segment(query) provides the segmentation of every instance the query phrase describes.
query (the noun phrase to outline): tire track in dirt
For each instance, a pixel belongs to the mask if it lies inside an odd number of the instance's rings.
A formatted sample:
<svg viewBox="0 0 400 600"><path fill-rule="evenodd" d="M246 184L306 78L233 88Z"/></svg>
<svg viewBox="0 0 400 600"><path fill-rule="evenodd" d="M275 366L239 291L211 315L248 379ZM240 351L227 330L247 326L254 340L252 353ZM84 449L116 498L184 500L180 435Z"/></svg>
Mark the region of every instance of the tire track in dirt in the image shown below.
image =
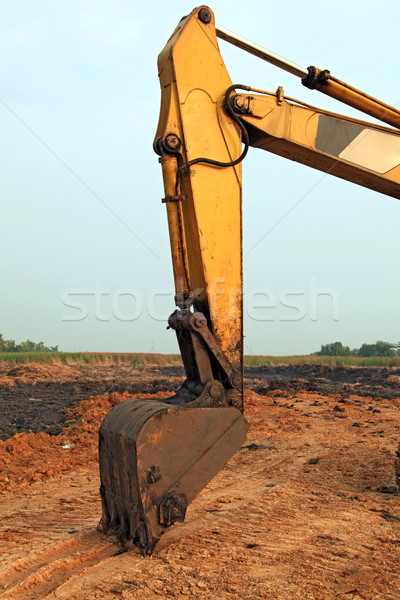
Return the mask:
<svg viewBox="0 0 400 600"><path fill-rule="evenodd" d="M262 436L260 447L256 452L244 447L218 476L218 481L212 482L191 508L186 522L171 529L162 539L155 554L159 555L170 546L206 529L218 528L225 522L235 516L247 513L249 507L271 488L283 483L295 475L303 463L303 459L296 459L293 452L287 452L285 456L274 457L274 448L262 447L266 440ZM101 580L104 569L110 574L113 568L108 564L110 559L118 554L118 546L98 533L93 526L91 531L85 531L72 540L56 542L52 546L23 558L18 559L14 564L0 575L0 600L43 600L48 597L71 599L71 589L91 582L89 587L93 590L93 582L98 576ZM143 560L135 549L128 554L131 567L137 573ZM249 468L250 464L252 469L252 477L243 488L243 482L236 475L238 468ZM56 522L56 516L49 511L43 526ZM53 511L59 510L58 503L54 503ZM266 481L265 474L266 468L270 476ZM62 503L63 511L69 506ZM43 484L37 483L38 491ZM40 498L39 492L36 497Z"/></svg>
<svg viewBox="0 0 400 600"><path fill-rule="evenodd" d="M90 567L99 563L117 553L115 545L108 541L102 540L96 532L90 532L76 537L73 541L54 546L45 552L31 559L22 559L17 562L0 576L0 586L4 590L0 596L1 600L22 600L35 598L42 599L54 591L63 583L71 577Z"/></svg>

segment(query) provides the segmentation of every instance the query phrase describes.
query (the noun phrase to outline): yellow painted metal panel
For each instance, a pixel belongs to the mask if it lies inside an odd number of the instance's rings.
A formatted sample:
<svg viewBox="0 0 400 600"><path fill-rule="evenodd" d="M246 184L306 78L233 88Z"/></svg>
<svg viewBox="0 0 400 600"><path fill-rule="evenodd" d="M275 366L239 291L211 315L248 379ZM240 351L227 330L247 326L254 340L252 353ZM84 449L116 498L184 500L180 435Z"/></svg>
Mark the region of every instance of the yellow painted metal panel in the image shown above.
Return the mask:
<svg viewBox="0 0 400 600"><path fill-rule="evenodd" d="M241 368L242 354L242 240L241 203L241 166L223 168L199 163L182 172L180 191L186 198L182 202L183 225L191 291L196 293L195 307L209 316L209 324L224 353L237 368ZM219 52L213 16L210 23L204 24L198 18L197 8L187 18L182 21L159 57L159 68L162 91L162 104L156 140L174 132L182 142L181 162L203 157L229 163L241 154L241 137L237 126L221 107L225 93L231 82ZM178 264L182 259L174 246L172 250L173 261ZM175 273L183 271L175 265Z"/></svg>

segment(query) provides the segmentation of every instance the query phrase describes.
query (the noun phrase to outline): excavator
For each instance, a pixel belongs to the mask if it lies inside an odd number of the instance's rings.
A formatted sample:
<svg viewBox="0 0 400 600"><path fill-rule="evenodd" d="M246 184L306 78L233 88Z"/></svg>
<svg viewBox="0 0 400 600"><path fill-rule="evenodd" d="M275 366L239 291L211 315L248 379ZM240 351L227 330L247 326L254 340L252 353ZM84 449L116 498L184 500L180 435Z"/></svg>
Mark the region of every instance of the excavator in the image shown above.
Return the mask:
<svg viewBox="0 0 400 600"><path fill-rule="evenodd" d="M206 6L200 6L181 20L158 58L161 93L161 109L154 145L162 170L173 267L176 309L169 318L168 327L175 330L187 379L174 396L163 399L128 399L112 408L102 422L99 433L99 452L102 510L101 527L105 533L116 535L122 544L137 544L144 555L152 554L159 539L173 524L184 520L188 505L245 442L247 426L243 411L242 210L242 185L241 164L250 146L265 150L387 195L400 199L400 111L331 76L330 71L311 67L304 69L215 25L214 13ZM301 78L302 84L336 99L390 126L370 123L317 108L295 99L286 98L280 86L274 93L232 83L218 48L218 37Z"/></svg>

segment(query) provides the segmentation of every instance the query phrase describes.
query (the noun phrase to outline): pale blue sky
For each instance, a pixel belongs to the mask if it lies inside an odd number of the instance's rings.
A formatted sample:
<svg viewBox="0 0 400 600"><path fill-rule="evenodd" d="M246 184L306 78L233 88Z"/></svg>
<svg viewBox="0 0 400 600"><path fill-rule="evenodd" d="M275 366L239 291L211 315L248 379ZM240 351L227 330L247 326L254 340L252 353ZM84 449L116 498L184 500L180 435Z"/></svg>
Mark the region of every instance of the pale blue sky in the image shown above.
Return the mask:
<svg viewBox="0 0 400 600"><path fill-rule="evenodd" d="M6 338L40 340L65 350L177 352L174 334L159 319L173 311L173 282L160 167L151 147L160 109L156 57L181 17L196 6L184 1L135 3L126 1L0 0L2 19L0 27L0 83L2 213L1 319L0 330ZM261 151L251 150L244 163L245 353L294 354L313 352L324 343L339 340L353 347L379 339L399 341L398 299L400 295L399 249L400 202ZM236 0L218 0L212 5L217 23L305 67L311 64L330 69L333 75L393 105L400 106L400 84L398 80L398 31L400 4L396 1L370 2L267 2L255 0L249 6ZM306 90L298 79L220 41L220 48L232 80L273 91L282 84L287 95L339 112L365 117L317 93ZM96 308L94 296L74 296L76 302L86 302L88 317L79 321L66 321L80 312L62 303L66 293L91 291L97 287L108 291ZM295 291L290 301L302 305L303 319L293 320L297 310L282 306L279 295ZM253 308L266 297L253 295L259 290L269 293L271 308ZM321 295L315 304L315 291L331 290L334 300ZM303 198L286 217L281 218L299 199ZM139 316L133 321L122 321L130 315ZM127 289L132 296L117 296Z"/></svg>

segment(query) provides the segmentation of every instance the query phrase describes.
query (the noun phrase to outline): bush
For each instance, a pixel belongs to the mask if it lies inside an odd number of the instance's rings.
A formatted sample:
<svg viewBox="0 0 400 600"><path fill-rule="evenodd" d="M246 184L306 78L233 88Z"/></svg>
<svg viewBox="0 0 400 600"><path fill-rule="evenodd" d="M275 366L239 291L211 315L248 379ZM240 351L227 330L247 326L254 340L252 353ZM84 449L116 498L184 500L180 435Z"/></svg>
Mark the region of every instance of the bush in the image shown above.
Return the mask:
<svg viewBox="0 0 400 600"><path fill-rule="evenodd" d="M321 350L315 354L329 356L346 356L351 355L351 351L348 346L344 346L341 342L337 341L332 343L321 346Z"/></svg>
<svg viewBox="0 0 400 600"><path fill-rule="evenodd" d="M18 344L12 339L8 340L4 340L2 334L0 334L0 352L12 352L10 353L19 352L58 352L58 346L50 347L46 347L43 342L36 343L28 339Z"/></svg>
<svg viewBox="0 0 400 600"><path fill-rule="evenodd" d="M374 344L364 344L356 351L356 355L364 357L377 356L387 356L392 357L397 355L397 345L382 341L378 341Z"/></svg>
<svg viewBox="0 0 400 600"><path fill-rule="evenodd" d="M341 342L336 342L324 345L321 346L321 350L315 354L319 355L328 356L345 356L374 357L391 357L400 356L400 345L382 341L378 341L374 344L368 344L364 343L360 348L351 350L348 346L344 346Z"/></svg>

